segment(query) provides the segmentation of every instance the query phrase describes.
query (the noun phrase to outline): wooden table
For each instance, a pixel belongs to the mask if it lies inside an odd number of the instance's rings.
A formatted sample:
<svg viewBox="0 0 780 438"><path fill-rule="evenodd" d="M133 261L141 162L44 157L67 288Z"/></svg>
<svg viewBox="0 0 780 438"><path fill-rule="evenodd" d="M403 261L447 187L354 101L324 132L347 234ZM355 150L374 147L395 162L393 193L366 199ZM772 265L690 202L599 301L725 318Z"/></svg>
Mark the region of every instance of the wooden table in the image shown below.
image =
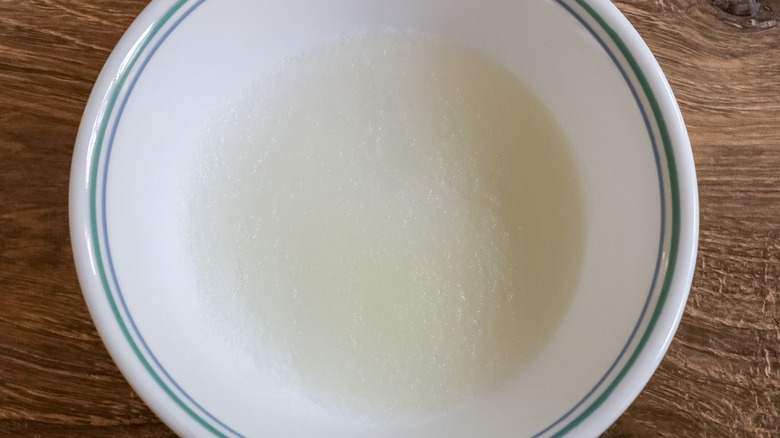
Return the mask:
<svg viewBox="0 0 780 438"><path fill-rule="evenodd" d="M648 43L666 73L678 99L689 130L698 172L701 206L700 249L693 289L680 328L667 356L643 393L605 436L610 437L666 436L671 437L780 437L780 25L780 0L624 0L616 3ZM75 274L68 232L67 196L70 161L78 123L94 80L117 40L148 1L144 0L0 0L0 436L96 436L159 437L172 435L130 388L108 355L88 315Z"/></svg>

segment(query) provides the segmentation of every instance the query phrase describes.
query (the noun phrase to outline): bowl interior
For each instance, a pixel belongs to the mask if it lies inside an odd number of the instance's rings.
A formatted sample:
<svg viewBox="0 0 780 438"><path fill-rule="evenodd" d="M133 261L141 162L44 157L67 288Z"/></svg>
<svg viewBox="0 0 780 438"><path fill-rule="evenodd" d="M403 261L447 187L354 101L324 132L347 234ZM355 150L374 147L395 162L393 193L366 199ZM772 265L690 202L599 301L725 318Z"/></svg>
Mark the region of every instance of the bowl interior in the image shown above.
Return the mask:
<svg viewBox="0 0 780 438"><path fill-rule="evenodd" d="M595 421L594 431L605 428L619 412L600 413L599 409L629 368L661 295L672 242L672 185L668 158L653 101L620 44L599 21L600 14L575 2L541 1L419 1L367 2L360 0L265 2L226 0L154 3L147 13L159 15L129 54L105 100L107 111L96 121L93 138L97 153L87 166L95 172L92 212L99 254L92 254L95 269L105 271L104 291L95 295L113 309L105 323L122 326L124 335L109 347L118 361L143 363L122 366L127 375L144 374L166 401L150 402L166 421L219 435L348 436L356 435L397 436L400 432L429 436L549 436L568 429L576 419ZM340 34L378 28L415 29L477 50L497 60L531 88L560 125L570 143L585 205L585 236L584 261L576 293L564 319L542 350L505 386L433 421L371 427L335 416L310 401L274 385L238 346L221 338L195 284L183 226L193 171L192 149L204 142L207 126L215 120L260 77L291 56ZM615 12L602 4L604 17ZM619 403L626 407L635 393ZM134 352L123 356L116 348Z"/></svg>

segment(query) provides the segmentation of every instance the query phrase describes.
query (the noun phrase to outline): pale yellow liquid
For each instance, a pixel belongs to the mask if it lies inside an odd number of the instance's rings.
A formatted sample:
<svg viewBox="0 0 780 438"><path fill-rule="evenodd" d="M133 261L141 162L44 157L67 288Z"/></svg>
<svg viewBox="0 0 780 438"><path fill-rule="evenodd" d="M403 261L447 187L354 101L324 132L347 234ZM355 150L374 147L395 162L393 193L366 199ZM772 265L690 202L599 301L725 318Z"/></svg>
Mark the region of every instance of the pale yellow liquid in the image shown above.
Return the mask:
<svg viewBox="0 0 780 438"><path fill-rule="evenodd" d="M296 57L254 87L211 132L193 190L191 238L199 283L226 335L255 357L257 364L290 387L335 412L389 419L425 416L487 392L516 375L550 338L570 303L580 270L584 236L583 204L565 136L537 98L500 65L472 51L411 34L385 33L335 41Z"/></svg>

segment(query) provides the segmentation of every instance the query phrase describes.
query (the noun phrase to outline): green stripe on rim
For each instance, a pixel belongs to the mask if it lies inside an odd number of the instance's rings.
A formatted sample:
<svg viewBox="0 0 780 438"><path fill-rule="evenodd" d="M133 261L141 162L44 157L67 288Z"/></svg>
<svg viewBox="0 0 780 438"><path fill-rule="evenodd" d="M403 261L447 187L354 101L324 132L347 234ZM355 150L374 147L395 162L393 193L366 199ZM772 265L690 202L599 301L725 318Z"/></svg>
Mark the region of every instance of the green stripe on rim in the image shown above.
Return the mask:
<svg viewBox="0 0 780 438"><path fill-rule="evenodd" d="M649 103L661 135L669 175L672 203L671 207L672 219L671 242L667 269L658 300L645 332L627 362L603 393L587 408L563 428L552 436L556 438L563 436L575 428L599 408L618 386L639 357L647 343L659 319L669 294L677 260L679 247L681 218L680 211L680 205L679 184L673 146L663 114L650 84L632 53L619 35L585 0L575 0L578 5L594 19L616 45L636 76Z"/></svg>
<svg viewBox="0 0 780 438"><path fill-rule="evenodd" d="M169 9L143 34L142 38L130 54L129 61L124 63L117 80L111 84L110 97L106 105L99 115L100 123L94 145L93 153L90 159L91 166L89 174L90 221L92 242L97 268L102 285L114 316L118 323L125 338L128 342L136 356L153 379L176 404L198 423L218 437L229 438L203 419L176 395L157 373L143 354L134 340L120 312L112 293L108 278L102 260L98 228L97 211L97 180L99 164L108 125L122 90L131 72L146 49L173 16L186 4L188 0L179 0Z"/></svg>

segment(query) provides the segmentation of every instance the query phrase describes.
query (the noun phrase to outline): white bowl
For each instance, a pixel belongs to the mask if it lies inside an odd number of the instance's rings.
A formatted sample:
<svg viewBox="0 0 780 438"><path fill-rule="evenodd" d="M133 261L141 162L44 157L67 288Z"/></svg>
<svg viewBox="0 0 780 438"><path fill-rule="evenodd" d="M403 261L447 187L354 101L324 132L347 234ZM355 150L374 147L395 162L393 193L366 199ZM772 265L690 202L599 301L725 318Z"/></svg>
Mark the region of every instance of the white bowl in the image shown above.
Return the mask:
<svg viewBox="0 0 780 438"><path fill-rule="evenodd" d="M81 124L72 165L70 196L71 233L78 274L91 315L113 358L136 391L169 426L183 436L530 436L596 436L614 422L640 392L662 359L682 315L694 270L698 230L698 202L694 165L686 130L671 89L648 48L621 13L607 0L466 1L266 0L154 0L130 27L107 62L93 90ZM532 88L569 138L585 201L585 250L580 282L565 318L541 351L505 386L429 421L368 425L335 416L310 401L267 384L250 361L211 329L204 302L196 294L181 229L183 195L191 170L187 154L202 134L202 126L215 118L257 78L292 55L345 32L387 27L419 30L477 50L496 60Z"/></svg>

